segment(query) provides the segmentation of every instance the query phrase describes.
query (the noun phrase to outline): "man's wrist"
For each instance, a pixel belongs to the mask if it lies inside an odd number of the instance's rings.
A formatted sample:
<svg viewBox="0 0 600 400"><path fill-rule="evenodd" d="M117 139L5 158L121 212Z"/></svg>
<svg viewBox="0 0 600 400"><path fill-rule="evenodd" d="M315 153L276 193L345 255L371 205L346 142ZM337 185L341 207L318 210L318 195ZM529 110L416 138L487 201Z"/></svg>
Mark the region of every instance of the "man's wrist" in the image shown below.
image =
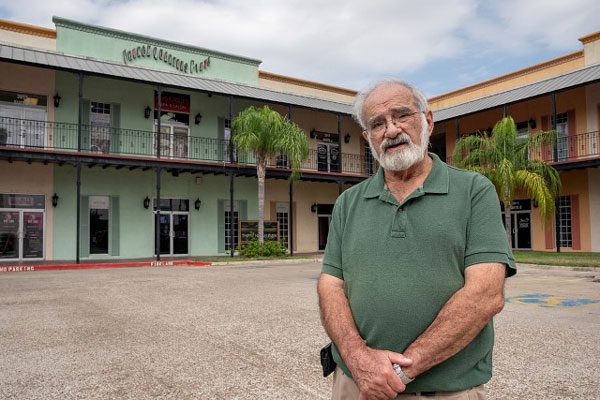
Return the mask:
<svg viewBox="0 0 600 400"><path fill-rule="evenodd" d="M365 341L359 336L355 338L346 339L341 343L337 347L341 357L345 360L352 357L355 352L363 350L367 347Z"/></svg>

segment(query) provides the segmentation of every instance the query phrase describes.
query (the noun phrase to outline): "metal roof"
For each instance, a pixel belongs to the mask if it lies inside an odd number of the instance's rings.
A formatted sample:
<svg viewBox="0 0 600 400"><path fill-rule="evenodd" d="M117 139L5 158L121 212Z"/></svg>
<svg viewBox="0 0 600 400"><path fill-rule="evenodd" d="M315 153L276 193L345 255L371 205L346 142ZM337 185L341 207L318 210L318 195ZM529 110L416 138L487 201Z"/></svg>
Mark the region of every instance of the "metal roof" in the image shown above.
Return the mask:
<svg viewBox="0 0 600 400"><path fill-rule="evenodd" d="M134 67L91 58L63 54L58 52L0 43L0 61L8 61L72 72L82 72L87 74L115 78L137 81L150 84L160 84L165 86L196 90L283 104L329 111L337 113L352 114L352 105L315 98L270 90L247 85L195 77L176 73L155 70L139 67Z"/></svg>
<svg viewBox="0 0 600 400"><path fill-rule="evenodd" d="M600 80L600 64L596 64L591 66L586 67L519 87L463 103L434 111L434 118L436 122L458 117L476 112L501 106L530 98L536 97L564 89L588 83L592 83Z"/></svg>
<svg viewBox="0 0 600 400"><path fill-rule="evenodd" d="M264 89L247 85L196 77L175 73L125 65L91 58L63 54L58 52L0 43L0 61L11 61L36 66L100 76L130 80L151 84L160 84L165 86L196 90L276 103L329 111L348 115L352 114L352 105L310 97ZM600 63L502 92L434 111L434 118L437 122L497 107L572 87L600 80Z"/></svg>

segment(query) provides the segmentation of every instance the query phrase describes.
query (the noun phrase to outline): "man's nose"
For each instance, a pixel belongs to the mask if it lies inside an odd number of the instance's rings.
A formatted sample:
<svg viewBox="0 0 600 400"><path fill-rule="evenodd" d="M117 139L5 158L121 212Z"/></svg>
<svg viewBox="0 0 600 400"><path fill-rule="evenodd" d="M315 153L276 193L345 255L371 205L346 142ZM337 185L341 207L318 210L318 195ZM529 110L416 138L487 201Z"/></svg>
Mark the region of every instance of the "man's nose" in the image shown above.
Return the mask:
<svg viewBox="0 0 600 400"><path fill-rule="evenodd" d="M386 129L384 133L384 136L392 139L402 132L402 129L401 129L394 124L390 116L386 119Z"/></svg>

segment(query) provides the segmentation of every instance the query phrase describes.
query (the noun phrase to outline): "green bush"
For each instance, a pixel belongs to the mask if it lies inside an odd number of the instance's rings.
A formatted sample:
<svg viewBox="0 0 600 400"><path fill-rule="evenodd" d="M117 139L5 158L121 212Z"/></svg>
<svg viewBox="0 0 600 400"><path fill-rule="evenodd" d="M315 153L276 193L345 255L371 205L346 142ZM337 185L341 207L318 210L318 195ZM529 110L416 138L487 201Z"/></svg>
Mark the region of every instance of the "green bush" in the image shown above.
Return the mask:
<svg viewBox="0 0 600 400"><path fill-rule="evenodd" d="M251 258L262 257L278 257L283 256L287 254L287 250L285 246L279 241L266 241L261 245L258 240L255 238L240 247L239 252L240 256Z"/></svg>

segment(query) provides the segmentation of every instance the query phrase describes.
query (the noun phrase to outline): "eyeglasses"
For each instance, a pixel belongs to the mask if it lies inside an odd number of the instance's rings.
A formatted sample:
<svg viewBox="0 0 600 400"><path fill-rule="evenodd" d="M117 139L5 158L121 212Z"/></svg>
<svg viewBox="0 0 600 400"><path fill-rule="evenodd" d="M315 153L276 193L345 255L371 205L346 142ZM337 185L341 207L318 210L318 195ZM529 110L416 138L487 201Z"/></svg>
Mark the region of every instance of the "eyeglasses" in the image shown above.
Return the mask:
<svg viewBox="0 0 600 400"><path fill-rule="evenodd" d="M416 111L396 110L392 110L390 114L390 118L391 122L396 128L404 127L411 121L413 116L417 114L423 113L423 111ZM367 123L367 127L368 131L374 134L382 134L387 131L388 124L386 116L382 115L375 118Z"/></svg>

